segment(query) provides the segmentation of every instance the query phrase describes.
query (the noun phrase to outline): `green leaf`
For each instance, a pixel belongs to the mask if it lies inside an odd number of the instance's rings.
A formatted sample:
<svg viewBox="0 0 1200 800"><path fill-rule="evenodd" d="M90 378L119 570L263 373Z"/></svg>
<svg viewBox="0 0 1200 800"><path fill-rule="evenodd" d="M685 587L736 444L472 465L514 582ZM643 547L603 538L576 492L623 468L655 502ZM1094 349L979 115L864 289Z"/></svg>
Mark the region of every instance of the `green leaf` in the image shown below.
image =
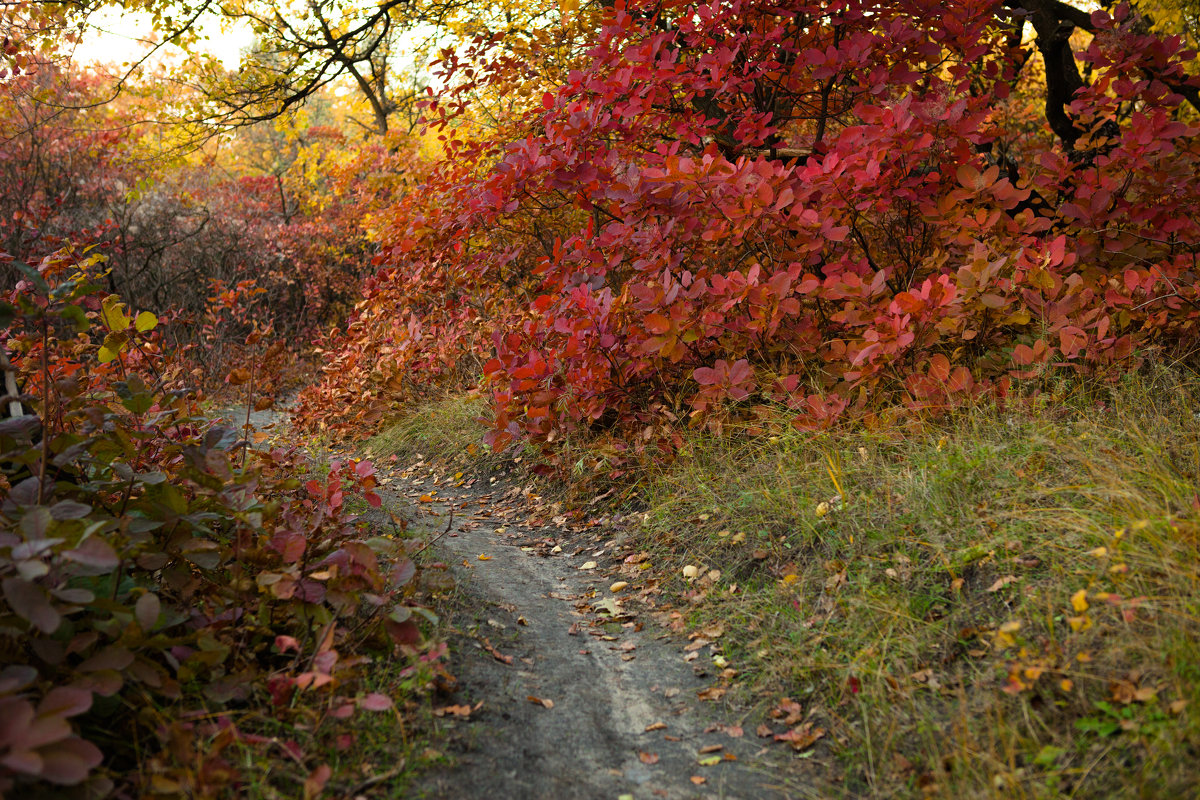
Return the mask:
<svg viewBox="0 0 1200 800"><path fill-rule="evenodd" d="M18 309L14 306L6 302L0 302L0 328L7 328L14 320L18 315Z"/></svg>
<svg viewBox="0 0 1200 800"><path fill-rule="evenodd" d="M122 405L133 414L143 414L147 412L153 404L153 399L149 393L142 392L134 394L127 398L122 398Z"/></svg>
<svg viewBox="0 0 1200 800"><path fill-rule="evenodd" d="M1034 758L1034 763L1039 766L1047 768L1052 767L1057 761L1060 756L1065 752L1063 748L1056 747L1052 745L1045 745Z"/></svg>
<svg viewBox="0 0 1200 800"><path fill-rule="evenodd" d="M50 293L50 287L44 278L37 270L22 262L14 261L10 263L29 279L40 292L46 294Z"/></svg>
<svg viewBox="0 0 1200 800"><path fill-rule="evenodd" d="M60 313L61 317L73 323L77 333L86 332L91 325L82 307L71 304L64 307Z"/></svg>

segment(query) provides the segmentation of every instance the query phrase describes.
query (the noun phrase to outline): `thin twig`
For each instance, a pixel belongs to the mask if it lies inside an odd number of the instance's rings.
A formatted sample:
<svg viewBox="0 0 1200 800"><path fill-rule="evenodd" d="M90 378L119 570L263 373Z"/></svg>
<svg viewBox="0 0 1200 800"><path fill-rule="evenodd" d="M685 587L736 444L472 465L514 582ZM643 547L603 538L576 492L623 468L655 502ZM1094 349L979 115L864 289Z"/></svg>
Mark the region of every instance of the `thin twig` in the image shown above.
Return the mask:
<svg viewBox="0 0 1200 800"><path fill-rule="evenodd" d="M440 533L429 541L412 555L412 559L418 556L435 543L446 535L450 530L452 526L454 518L454 512L453 507L449 509L450 516L446 528Z"/></svg>
<svg viewBox="0 0 1200 800"><path fill-rule="evenodd" d="M400 775L406 767L406 762L402 759L400 763L394 768L383 773L378 774L364 780L352 788L348 794L354 796L371 787L390 780Z"/></svg>

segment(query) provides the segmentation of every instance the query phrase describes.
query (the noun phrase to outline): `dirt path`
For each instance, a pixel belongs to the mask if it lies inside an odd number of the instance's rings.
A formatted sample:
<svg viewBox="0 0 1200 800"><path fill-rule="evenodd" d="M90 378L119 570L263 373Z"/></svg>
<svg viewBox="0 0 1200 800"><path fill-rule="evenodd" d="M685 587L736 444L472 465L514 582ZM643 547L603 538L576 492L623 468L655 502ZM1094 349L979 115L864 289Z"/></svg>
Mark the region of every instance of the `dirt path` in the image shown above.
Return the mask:
<svg viewBox="0 0 1200 800"><path fill-rule="evenodd" d="M444 716L450 765L427 774L410 796L454 800L681 800L694 798L740 800L807 798L816 796L804 787L780 785L780 760L790 758L787 748L759 735L723 705L715 679L720 671L704 641L668 634L625 594L611 592L612 583L626 575L635 583L636 565L621 533L602 526L571 528L565 518L530 508L529 496L503 476L491 479L445 478L437 470L419 464L394 473L381 492L388 507L433 535L450 528L436 543L437 555L451 568L461 598L451 643L453 669L460 686ZM282 433L287 404L251 415L251 424L274 437ZM245 422L245 408L218 414L239 427Z"/></svg>
<svg viewBox="0 0 1200 800"><path fill-rule="evenodd" d="M530 520L520 509L520 490L505 482L460 481L460 488L431 487L432 475L416 470L397 478L386 501L405 506L434 529L445 529L452 508L455 520L437 545L466 597L466 610L455 620L454 671L462 683L455 704L472 708L467 719L449 719L451 766L427 776L415 795L430 798L648 798L785 798L806 796L802 791L775 785L773 761L788 754L734 719L721 718L721 702L702 702L699 695L720 696L711 689L717 669L704 646L686 648L689 640L667 635L609 589L617 576L605 569L622 563L625 552L620 534L598 528L570 532L562 520Z"/></svg>

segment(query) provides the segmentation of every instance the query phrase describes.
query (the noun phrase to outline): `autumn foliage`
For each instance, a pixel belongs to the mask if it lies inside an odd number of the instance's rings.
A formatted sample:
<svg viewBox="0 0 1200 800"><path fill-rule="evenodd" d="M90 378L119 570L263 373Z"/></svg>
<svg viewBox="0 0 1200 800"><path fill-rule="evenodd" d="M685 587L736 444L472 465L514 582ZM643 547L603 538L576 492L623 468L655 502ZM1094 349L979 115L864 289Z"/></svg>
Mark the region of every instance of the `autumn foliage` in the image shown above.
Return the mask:
<svg viewBox="0 0 1200 800"><path fill-rule="evenodd" d="M0 554L5 660L0 675L0 706L7 714L0 742L0 791L25 791L30 781L112 788L112 780L92 773L106 754L110 775L129 767L129 742L140 742L135 784L151 794L216 795L240 785L239 768L222 753L232 745L254 748L269 745L246 712L238 723L221 709L264 709L279 722L311 726L393 706L390 698L361 689L371 651L388 657L395 645L416 656L421 639L411 604L415 566L405 555L402 542L368 535L346 504L353 495L379 506L370 462L335 462L321 475L295 447L253 451L235 428L214 425L201 416L182 367L166 352L155 314L127 312L124 302L93 284L97 261L60 251L34 265L10 264L24 275L0 308L22 394L4 401L26 403L35 413L9 417L0 426L4 494ZM291 742L292 756L304 765L304 750Z"/></svg>
<svg viewBox="0 0 1200 800"><path fill-rule="evenodd" d="M0 623L7 637L0 679L0 793L17 784L94 782L102 751L130 759L121 737L144 737L141 785L200 796L238 788L239 775L225 748L266 743L213 710L264 704L280 722L310 726L389 705L362 687L369 652L420 654L411 562L393 541L365 535L346 506L351 492L377 504L370 464L341 461L322 475L293 450L255 451L239 432L204 422L195 389L225 384L251 405L268 406L284 367L315 340L323 376L302 396L297 418L307 428L360 433L425 393L480 383L491 396L491 445L539 444L552 461L574 436L607 435L611 464L631 455L664 458L682 423L715 429L788 410L797 429L929 412L1059 375L1119 376L1153 354L1194 348L1200 311L1200 83L1188 45L1121 4L1088 14L1058 0L840 0L790 3L625 0L531 5L526 33L500 5L454 6L452 31L470 36L442 52L422 107L424 129L408 135L387 119L415 108L371 48L337 63L369 69L370 125L323 91L322 49L258 51L247 75L271 78L247 89L230 73L196 84L227 96L155 94L133 77L114 95L107 76L43 57L70 22L71 4L8 4L0 85L0 276L4 281L0 324L22 412L0 423ZM369 11L363 46L383 47L391 16L409 4L389 2ZM163 107L179 114L178 127L149 128L144 120ZM303 87L285 79L289 51L305 67ZM330 775L309 774L315 794Z"/></svg>
<svg viewBox="0 0 1200 800"><path fill-rule="evenodd" d="M1152 35L1127 6L1088 15L1054 3L841 2L780 6L744 0L730 3L620 3L599 13L589 48L566 67L567 80L524 102L522 115L485 127L473 116L477 98L537 69L484 36L443 61L452 90L429 102L427 114L446 151L423 186L397 203L379 232L381 268L347 329L325 345L330 354L325 382L308 397L309 415L342 404L352 412L333 425L369 421L476 358L494 395L494 445L525 439L551 444L583 428L616 428L627 441L659 442L667 425L685 417L717 426L730 413L753 416L761 404L787 404L801 428L877 412L885 402L920 410L943 408L983 392L1005 392L1012 379L1128 370L1153 349L1188 346L1197 320L1200 178L1194 102L1199 81L1185 70L1194 55L1175 38ZM1084 76L1045 59L1064 43L1021 38L1027 18L1041 36L1046 14L1062 14Z"/></svg>

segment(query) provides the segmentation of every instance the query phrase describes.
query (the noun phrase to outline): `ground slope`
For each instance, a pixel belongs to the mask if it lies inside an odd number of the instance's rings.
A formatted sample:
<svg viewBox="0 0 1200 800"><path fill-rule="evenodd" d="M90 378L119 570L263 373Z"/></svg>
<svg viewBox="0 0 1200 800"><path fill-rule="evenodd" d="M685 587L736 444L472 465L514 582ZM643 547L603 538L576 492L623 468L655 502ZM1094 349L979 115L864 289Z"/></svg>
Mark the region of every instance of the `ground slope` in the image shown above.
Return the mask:
<svg viewBox="0 0 1200 800"><path fill-rule="evenodd" d="M470 717L451 722L451 765L426 777L417 794L429 798L785 798L805 796L801 791L776 785L770 760L785 754L740 725L719 702L702 702L720 694L711 690L716 669L683 640L642 619L611 588L613 580L604 568L622 556L621 535L599 528L583 532L535 519L523 526L511 500L519 491L501 482L489 485L467 481L445 497L425 493L421 478L409 476L387 498L392 505L407 503L434 528L445 529L452 509L456 515L436 547L452 569L464 598L451 645L460 688L454 704Z"/></svg>

